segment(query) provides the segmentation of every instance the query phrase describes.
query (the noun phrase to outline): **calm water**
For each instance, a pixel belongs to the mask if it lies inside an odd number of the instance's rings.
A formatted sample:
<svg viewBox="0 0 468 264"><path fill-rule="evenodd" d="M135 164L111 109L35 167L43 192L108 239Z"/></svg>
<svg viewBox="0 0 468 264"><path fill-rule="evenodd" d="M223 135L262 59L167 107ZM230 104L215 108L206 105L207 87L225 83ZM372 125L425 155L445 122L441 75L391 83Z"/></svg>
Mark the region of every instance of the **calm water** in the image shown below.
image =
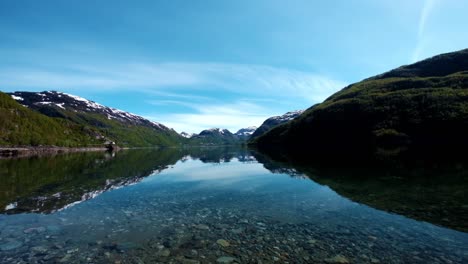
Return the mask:
<svg viewBox="0 0 468 264"><path fill-rule="evenodd" d="M336 170L322 170L311 168L299 168L286 164L278 164L261 155L242 150L216 148L183 150L175 149L156 151L146 150L124 151L115 154L95 153L66 154L61 156L0 161L0 263L274 263L468 263L468 185L465 167L458 167L448 171L413 171L411 177L388 171Z"/></svg>

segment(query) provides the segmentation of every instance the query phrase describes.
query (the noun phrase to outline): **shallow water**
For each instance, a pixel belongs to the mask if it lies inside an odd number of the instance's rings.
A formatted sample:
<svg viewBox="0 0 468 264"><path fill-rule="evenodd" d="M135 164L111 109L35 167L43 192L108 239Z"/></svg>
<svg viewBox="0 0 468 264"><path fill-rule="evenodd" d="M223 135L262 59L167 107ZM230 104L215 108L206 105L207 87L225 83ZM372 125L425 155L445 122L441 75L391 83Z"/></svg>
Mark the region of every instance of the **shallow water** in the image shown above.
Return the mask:
<svg viewBox="0 0 468 264"><path fill-rule="evenodd" d="M1 182L0 187L0 263L7 263L239 263L468 263L468 233L455 230L464 230L465 210L441 216L430 211L441 201L435 199L426 208L412 200L405 204L406 212L396 206L402 203L387 189L385 196L390 198L381 203L375 181L355 180L349 176L345 182L307 170L276 164L246 150L224 149L170 149L157 151L151 150L122 151L115 154L91 153L69 154L61 156L0 161ZM457 194L449 202L466 209L465 188L444 191ZM404 186L410 189L412 183L422 194L410 196L425 199L429 188L421 189L421 184L413 180ZM353 194L355 184L372 193L363 197ZM399 190L387 181L385 185L392 190L408 192L406 188ZM444 219L459 221L457 225L444 224Z"/></svg>

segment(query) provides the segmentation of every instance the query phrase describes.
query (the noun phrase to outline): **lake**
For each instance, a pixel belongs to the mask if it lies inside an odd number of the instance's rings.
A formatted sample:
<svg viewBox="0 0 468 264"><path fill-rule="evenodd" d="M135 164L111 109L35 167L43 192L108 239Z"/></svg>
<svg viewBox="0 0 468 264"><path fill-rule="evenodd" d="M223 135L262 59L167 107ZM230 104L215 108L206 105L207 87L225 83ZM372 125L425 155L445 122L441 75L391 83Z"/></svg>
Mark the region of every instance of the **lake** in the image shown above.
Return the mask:
<svg viewBox="0 0 468 264"><path fill-rule="evenodd" d="M247 150L227 148L206 148L151 150L130 150L113 153L92 152L67 154L45 157L0 160L0 263L457 263L468 263L468 169L464 165L426 170L419 168L409 170L347 169L334 169L303 167L274 161L265 155Z"/></svg>

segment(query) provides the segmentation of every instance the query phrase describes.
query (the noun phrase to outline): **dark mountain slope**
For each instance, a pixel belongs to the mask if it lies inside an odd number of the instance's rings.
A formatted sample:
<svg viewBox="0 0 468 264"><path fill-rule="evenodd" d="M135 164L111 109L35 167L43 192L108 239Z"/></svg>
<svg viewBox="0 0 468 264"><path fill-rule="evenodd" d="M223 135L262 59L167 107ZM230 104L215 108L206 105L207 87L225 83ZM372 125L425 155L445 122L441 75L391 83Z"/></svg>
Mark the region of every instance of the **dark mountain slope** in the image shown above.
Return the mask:
<svg viewBox="0 0 468 264"><path fill-rule="evenodd" d="M440 55L414 64L402 67L349 86L333 95L320 104L310 108L303 114L293 121L275 128L253 142L260 148L270 148L274 146L282 146L303 157L362 158L381 156L402 156L415 157L454 154L465 150L468 145L468 87L468 49L456 52Z"/></svg>

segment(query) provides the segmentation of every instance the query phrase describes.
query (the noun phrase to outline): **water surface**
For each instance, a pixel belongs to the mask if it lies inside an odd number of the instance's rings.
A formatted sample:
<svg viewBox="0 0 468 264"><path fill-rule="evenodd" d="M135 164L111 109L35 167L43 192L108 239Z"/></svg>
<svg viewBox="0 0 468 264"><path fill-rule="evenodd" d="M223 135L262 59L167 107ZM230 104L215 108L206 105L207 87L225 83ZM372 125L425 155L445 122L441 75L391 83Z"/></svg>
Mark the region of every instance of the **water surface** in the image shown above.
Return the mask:
<svg viewBox="0 0 468 264"><path fill-rule="evenodd" d="M449 176L454 180L436 181L400 178L393 174L383 179L354 171L324 171L276 163L261 155L244 150L224 148L198 149L137 150L114 153L79 153L48 157L8 160L0 160L0 263L7 263L168 263L355 263L468 263L468 234L466 230L466 212L467 208L465 176Z"/></svg>

